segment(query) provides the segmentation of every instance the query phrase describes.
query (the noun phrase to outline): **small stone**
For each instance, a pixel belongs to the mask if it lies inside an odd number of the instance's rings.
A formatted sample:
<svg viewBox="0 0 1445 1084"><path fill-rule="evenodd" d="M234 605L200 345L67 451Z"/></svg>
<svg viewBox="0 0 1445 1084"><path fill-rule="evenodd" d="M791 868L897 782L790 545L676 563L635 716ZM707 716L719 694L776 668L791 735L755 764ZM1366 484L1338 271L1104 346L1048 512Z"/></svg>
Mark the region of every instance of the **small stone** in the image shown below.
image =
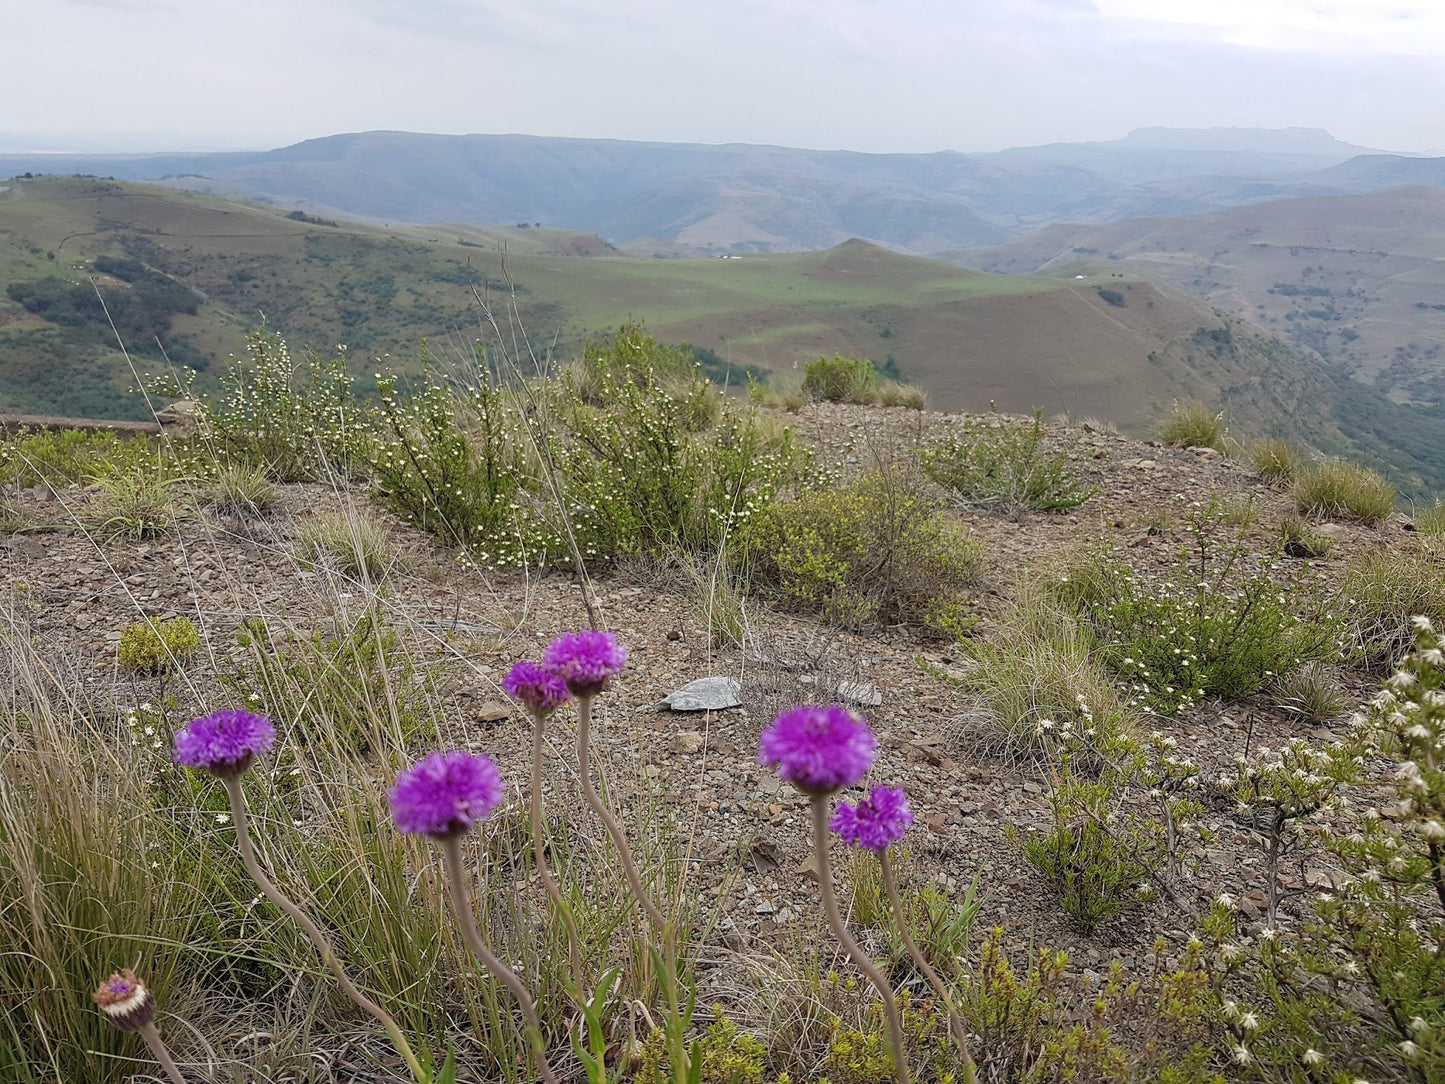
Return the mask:
<svg viewBox="0 0 1445 1084"><path fill-rule="evenodd" d="M495 701L487 701L475 710L475 717L478 722L497 722L508 718L511 713L509 708Z"/></svg>
<svg viewBox="0 0 1445 1084"><path fill-rule="evenodd" d="M669 694L658 706L658 710L670 710L678 712L719 711L742 706L739 697L740 683L732 678L715 676L697 679Z"/></svg>
<svg viewBox="0 0 1445 1084"><path fill-rule="evenodd" d="M802 877L817 881L819 877L819 872L816 855L810 853L797 868L797 873Z"/></svg>
<svg viewBox="0 0 1445 1084"><path fill-rule="evenodd" d="M670 746L672 752L685 755L696 754L704 748L706 743L704 737L699 731L688 731L677 732L671 739Z"/></svg>

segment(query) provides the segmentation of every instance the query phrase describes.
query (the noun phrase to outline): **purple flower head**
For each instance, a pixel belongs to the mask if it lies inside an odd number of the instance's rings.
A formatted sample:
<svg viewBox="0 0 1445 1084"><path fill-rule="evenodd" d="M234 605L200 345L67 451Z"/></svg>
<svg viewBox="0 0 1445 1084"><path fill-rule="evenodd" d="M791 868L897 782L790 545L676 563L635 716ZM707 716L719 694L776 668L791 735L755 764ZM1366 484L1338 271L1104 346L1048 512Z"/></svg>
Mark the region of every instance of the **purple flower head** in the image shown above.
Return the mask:
<svg viewBox="0 0 1445 1084"><path fill-rule="evenodd" d="M902 837L912 822L913 818L907 795L901 787L880 786L872 787L868 797L854 805L844 802L838 804L831 822L831 829L840 835L847 844L882 853L889 845Z"/></svg>
<svg viewBox="0 0 1445 1084"><path fill-rule="evenodd" d="M864 719L835 704L827 707L813 705L797 706L779 714L761 734L759 764L777 767L779 776L808 794L822 794L859 783L871 766L876 755L876 738Z"/></svg>
<svg viewBox="0 0 1445 1084"><path fill-rule="evenodd" d="M128 969L114 973L93 993L93 999L106 1019L122 1030L133 1031L141 1029L154 1018L156 1008L152 995L132 970Z"/></svg>
<svg viewBox="0 0 1445 1084"><path fill-rule="evenodd" d="M592 630L563 634L549 644L544 653L544 665L563 679L571 693L578 696L592 696L604 690L609 679L619 673L626 663L628 655L626 648L618 643L614 633Z"/></svg>
<svg viewBox="0 0 1445 1084"><path fill-rule="evenodd" d="M556 672L531 661L522 661L515 664L503 680L502 685L506 693L523 704L534 715L543 716L550 713L569 700L571 695L564 680Z"/></svg>
<svg viewBox="0 0 1445 1084"><path fill-rule="evenodd" d="M239 775L247 769L255 756L270 749L274 742L274 728L267 718L241 710L223 710L195 720L175 733L173 756L175 763L224 777Z"/></svg>
<svg viewBox="0 0 1445 1084"><path fill-rule="evenodd" d="M505 786L495 762L488 756L451 751L434 753L400 774L389 796L395 821L399 831L444 838L465 832L476 822L486 818L500 802Z"/></svg>

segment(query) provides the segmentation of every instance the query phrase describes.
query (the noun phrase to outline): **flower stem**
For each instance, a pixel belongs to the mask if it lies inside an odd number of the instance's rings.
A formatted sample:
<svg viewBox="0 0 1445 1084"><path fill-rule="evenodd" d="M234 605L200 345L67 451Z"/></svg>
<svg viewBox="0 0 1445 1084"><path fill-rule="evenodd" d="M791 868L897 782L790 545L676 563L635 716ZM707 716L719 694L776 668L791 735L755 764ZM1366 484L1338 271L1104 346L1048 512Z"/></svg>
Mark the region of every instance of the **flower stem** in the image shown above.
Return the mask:
<svg viewBox="0 0 1445 1084"><path fill-rule="evenodd" d="M533 717L533 735L530 804L530 823L535 865L556 913L561 917L568 935L569 962L575 996L580 996L585 988L581 957L580 940L573 914L548 866L545 855L542 822L542 763L545 735L545 716L538 714Z"/></svg>
<svg viewBox="0 0 1445 1084"><path fill-rule="evenodd" d="M579 768L585 800L602 823L618 852L625 877L633 894L656 930L663 934L668 924L666 918L650 898L643 884L625 836L613 815L601 798L592 782L590 736L592 696L578 696L579 729L578 740Z"/></svg>
<svg viewBox="0 0 1445 1084"><path fill-rule="evenodd" d="M952 1034L964 1063L963 1084L976 1084L976 1067L971 1057L967 1035L963 1022L955 1007L952 999L936 970L929 964L917 946L904 911L887 849L877 852L880 863L883 881L895 922L913 961L940 999L947 1011Z"/></svg>
<svg viewBox="0 0 1445 1084"><path fill-rule="evenodd" d="M169 1052L153 1022L147 1022L138 1029L141 1035L156 1060L162 1067L173 1084L185 1084L185 1080Z"/></svg>
<svg viewBox="0 0 1445 1084"><path fill-rule="evenodd" d="M683 1021L676 960L676 931L646 891L623 830L593 785L591 767L591 718L592 696L580 694L577 698L579 724L578 737L579 770L585 800L603 825L616 849L629 887L663 944L663 964L660 977L673 1026L669 1029L673 1073L677 1080L688 1080L689 1055L684 1038L680 1031Z"/></svg>
<svg viewBox="0 0 1445 1084"><path fill-rule="evenodd" d="M329 940L314 922L273 884L258 864L249 832L247 812L238 775L223 777L227 792L243 865L266 897L297 924L314 947L348 999L379 1022L387 1032L394 1047L403 1059L419 1084L427 1084L429 1077L394 1019L383 1008L360 991L348 977L335 955Z"/></svg>
<svg viewBox="0 0 1445 1084"><path fill-rule="evenodd" d="M440 839L445 858L449 891L453 909L465 942L482 965L507 987L520 1006L539 1073L546 1084L559 1084L546 1058L545 1043L530 995L518 976L491 953L481 938L465 885L460 837L452 835Z"/></svg>
<svg viewBox="0 0 1445 1084"><path fill-rule="evenodd" d="M893 1054L895 1080L900 1084L909 1084L909 1073L904 1051L902 1028L894 995L883 974L852 937L842 919L834 893L829 855L829 815L827 794L810 794L815 852L824 913L829 924L848 956L865 974L883 1000Z"/></svg>

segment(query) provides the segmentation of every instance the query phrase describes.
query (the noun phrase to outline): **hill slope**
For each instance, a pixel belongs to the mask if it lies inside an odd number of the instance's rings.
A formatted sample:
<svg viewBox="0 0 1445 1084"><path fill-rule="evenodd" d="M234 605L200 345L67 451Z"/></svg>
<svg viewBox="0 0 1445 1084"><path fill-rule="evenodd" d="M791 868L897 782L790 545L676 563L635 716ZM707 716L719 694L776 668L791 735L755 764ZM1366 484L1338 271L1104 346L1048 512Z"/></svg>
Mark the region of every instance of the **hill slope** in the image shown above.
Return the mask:
<svg viewBox="0 0 1445 1084"><path fill-rule="evenodd" d="M1433 408L1445 402L1445 190L1411 186L1368 195L1275 201L1203 216L1146 219L1102 225L1056 226L989 250L958 254L959 261L989 271L1020 273L1093 266L1101 260L1172 283L1332 361L1395 398Z"/></svg>

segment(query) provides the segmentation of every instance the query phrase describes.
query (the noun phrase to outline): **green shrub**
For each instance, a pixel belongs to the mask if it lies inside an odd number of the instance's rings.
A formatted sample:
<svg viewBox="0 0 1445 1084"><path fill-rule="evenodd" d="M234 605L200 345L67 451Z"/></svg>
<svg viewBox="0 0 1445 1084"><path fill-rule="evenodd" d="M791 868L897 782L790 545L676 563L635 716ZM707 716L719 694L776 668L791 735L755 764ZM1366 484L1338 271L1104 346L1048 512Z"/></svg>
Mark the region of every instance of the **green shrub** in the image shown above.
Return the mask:
<svg viewBox="0 0 1445 1084"><path fill-rule="evenodd" d="M1416 625L1414 649L1342 743L1311 752L1306 795L1336 779L1355 780L1367 768L1368 798L1346 804L1330 793L1317 840L1345 876L1337 889L1315 895L1307 922L1291 933L1254 940L1242 935L1241 923L1231 904L1216 904L1201 924L1200 937L1222 961L1215 983L1230 996L1221 1008L1238 1059L1265 1069L1302 1064L1302 1049L1313 1073L1280 1079L1368 1080L1398 1084L1445 1079L1445 1003L1442 999L1440 945L1445 939L1445 902L1440 838L1445 817L1445 712L1445 667L1441 667L1441 639L1427 621ZM1290 804L1301 783L1299 772L1275 772L1275 788Z"/></svg>
<svg viewBox="0 0 1445 1084"><path fill-rule="evenodd" d="M1421 615L1432 621L1445 621L1445 557L1426 549L1410 547L1397 551L1379 548L1352 559L1346 568L1341 587L1349 631L1362 661L1370 667L1389 667L1413 643L1412 617Z"/></svg>
<svg viewBox="0 0 1445 1084"><path fill-rule="evenodd" d="M1211 558L1207 513L1191 517L1196 556L1184 555L1170 580L1149 583L1106 554L1098 557L1076 581L1057 586L1099 633L1099 657L1126 681L1140 705L1161 714L1172 715L1210 696L1234 699L1258 692L1277 676L1307 662L1329 658L1340 650L1343 631L1338 621L1324 612L1322 601L1311 592L1282 593L1265 562L1254 565L1239 542Z"/></svg>
<svg viewBox="0 0 1445 1084"><path fill-rule="evenodd" d="M180 617L156 622L147 619L130 624L122 632L118 648L118 661L122 670L137 673L166 673L182 666L202 649L202 642L196 624L189 618Z"/></svg>
<svg viewBox="0 0 1445 1084"><path fill-rule="evenodd" d="M1394 486L1373 471L1346 461L1332 461L1310 467L1301 472L1296 479L1292 495L1301 514L1350 520L1371 526L1381 523L1394 512L1396 497Z"/></svg>
<svg viewBox="0 0 1445 1084"><path fill-rule="evenodd" d="M956 973L970 946L973 924L982 905L977 876L960 899L955 900L933 880L917 881L914 875L916 863L906 849L894 848L890 853L906 921L918 947L929 964L945 976ZM912 967L906 943L896 925L881 874L881 867L874 855L862 850L852 853L846 868L853 903L852 916L855 922L874 931L887 947L887 955L892 967Z"/></svg>
<svg viewBox="0 0 1445 1084"><path fill-rule="evenodd" d="M0 443L0 483L28 487L47 483L60 487L124 473L142 472L149 464L153 469L165 452L153 438L141 435L122 437L114 433L69 429L57 431L44 430L24 431Z"/></svg>
<svg viewBox="0 0 1445 1084"><path fill-rule="evenodd" d="M752 409L742 409L722 399L691 362L684 369L666 348L637 328L626 328L605 348L596 344L587 348L597 380L588 400L564 398L558 411L560 426L551 435L551 458L557 467L571 522L584 558L606 561L632 554L662 554L678 547L688 552L713 551L771 502L779 488L805 476L808 463L789 430L771 425ZM554 517L555 509L544 508L540 514Z"/></svg>
<svg viewBox="0 0 1445 1084"><path fill-rule="evenodd" d="M379 581L385 576L396 556L395 547L381 526L361 512L353 510L333 513L323 513L305 522L299 533L297 547L302 562L308 566L320 564L352 577Z"/></svg>
<svg viewBox="0 0 1445 1084"><path fill-rule="evenodd" d="M817 488L790 501L766 507L742 529L740 549L752 573L753 584L774 589L785 602L818 612L829 622L860 628L878 621L919 623L943 599L958 599L978 579L983 566L981 545L942 518L937 503L925 493L921 477L905 466L872 471L849 484Z"/></svg>
<svg viewBox="0 0 1445 1084"><path fill-rule="evenodd" d="M864 357L822 356L805 365L803 389L810 398L836 402L857 403L872 403L876 397L877 374L873 363Z"/></svg>
<svg viewBox="0 0 1445 1084"><path fill-rule="evenodd" d="M1262 479L1272 484L1292 484L1304 466L1304 460L1299 450L1290 442L1277 438L1267 438L1256 443L1249 449L1253 469Z"/></svg>
<svg viewBox="0 0 1445 1084"><path fill-rule="evenodd" d="M1159 425L1159 437L1167 444L1182 447L1207 447L1223 453L1226 449L1226 429L1222 412L1214 412L1197 401L1182 403L1176 401Z"/></svg>
<svg viewBox="0 0 1445 1084"><path fill-rule="evenodd" d="M1166 861L1158 840L1137 819L1120 815L1115 790L1107 783L1066 778L1050 798L1054 825L1046 831L1030 830L1024 838L1024 856L1043 876L1057 896L1062 909L1073 918L1084 932L1091 933L1102 923L1152 901L1156 893L1153 880Z"/></svg>
<svg viewBox="0 0 1445 1084"><path fill-rule="evenodd" d="M986 426L967 422L962 435L951 435L930 445L921 455L925 472L962 503L1022 508L1046 512L1066 511L1086 501L1098 489L1084 486L1068 463L1068 448L1047 455L1042 448L1044 437L1040 414L1036 413L1032 426L1018 426L994 421Z"/></svg>

